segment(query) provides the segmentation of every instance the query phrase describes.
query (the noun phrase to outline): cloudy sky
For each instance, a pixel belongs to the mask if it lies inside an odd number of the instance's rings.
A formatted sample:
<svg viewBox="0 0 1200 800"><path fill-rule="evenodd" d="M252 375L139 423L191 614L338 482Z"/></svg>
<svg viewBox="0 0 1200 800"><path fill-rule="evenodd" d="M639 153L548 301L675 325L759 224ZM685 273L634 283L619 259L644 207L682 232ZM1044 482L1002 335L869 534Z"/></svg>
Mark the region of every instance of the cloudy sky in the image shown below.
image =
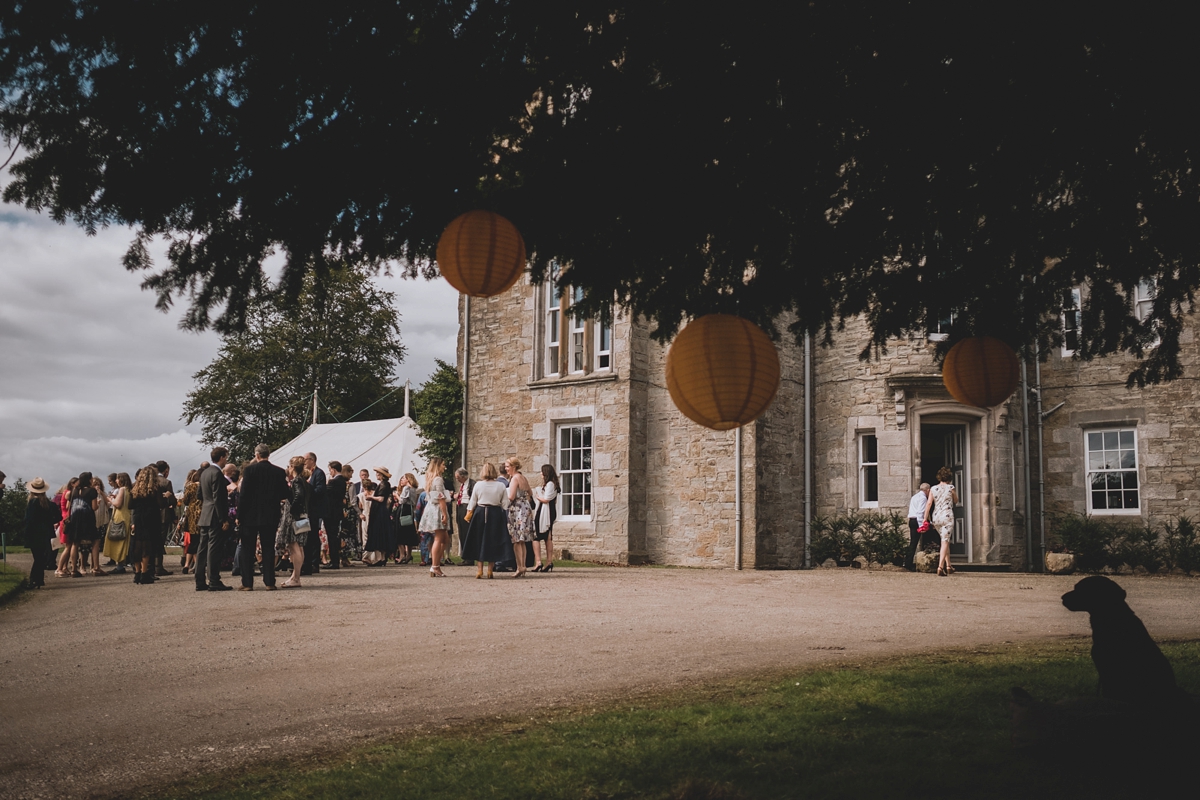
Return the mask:
<svg viewBox="0 0 1200 800"><path fill-rule="evenodd" d="M154 308L154 295L140 290L141 275L126 272L119 261L132 237L127 229L109 229L91 238L75 226L63 226L16 206L0 203L0 471L7 473L10 488L16 478L43 477L56 488L70 475L86 470L98 473L129 470L162 458L176 470L200 463L207 450L198 442L199 425L184 426L179 415L193 376L216 356L220 338L211 332L198 334L178 330L180 310L163 314ZM457 331L457 293L441 280L429 282L380 276L378 283L396 294L401 318L401 337L409 352L400 369L400 382L411 380L415 388L432 374L436 357L454 363Z"/></svg>

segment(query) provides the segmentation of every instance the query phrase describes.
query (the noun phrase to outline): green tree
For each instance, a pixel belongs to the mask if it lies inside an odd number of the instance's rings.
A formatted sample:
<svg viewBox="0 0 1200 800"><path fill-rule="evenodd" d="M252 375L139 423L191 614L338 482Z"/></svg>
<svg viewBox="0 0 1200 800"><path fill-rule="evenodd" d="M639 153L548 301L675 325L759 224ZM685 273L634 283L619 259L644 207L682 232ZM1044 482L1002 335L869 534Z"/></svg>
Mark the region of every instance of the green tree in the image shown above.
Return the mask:
<svg viewBox="0 0 1200 800"><path fill-rule="evenodd" d="M248 459L259 441L277 447L297 435L311 422L313 390L317 390L322 421L343 421L391 392L395 370L404 358L394 294L377 288L361 270L347 268L329 273L318 288L315 274L306 275L296 304L288 304L275 297L264 294L251 303L244 332L226 334L216 359L194 375L195 385L184 403L182 418L189 424L201 420L203 442L228 446L234 459ZM397 392L369 409L359 419L376 419L399 415L402 398Z"/></svg>
<svg viewBox="0 0 1200 800"><path fill-rule="evenodd" d="M186 326L240 329L262 282L262 261L277 248L286 253L285 286L294 298L305 276L340 261L435 274L431 256L444 225L461 211L484 206L510 217L526 238L536 279L556 260L569 283L586 290L581 312L595 314L614 301L657 322L657 337L669 338L684 319L715 310L734 311L768 326L793 314L792 334L831 332L847 317L864 314L872 329L863 356L895 336L955 313L953 336L990 332L1045 351L1062 336L1057 318L1065 288L1087 284L1079 353L1086 358L1123 350L1146 358L1130 377L1152 382L1179 375L1179 336L1200 282L1200 170L1195 162L1200 125L1187 100L1200 90L1200 59L1185 6L1083 14L1068 7L1004 8L935 2L759 2L711 13L681 0L425 0L310 4L301 15L288 5L251 0L206 3L43 0L0 7L0 136L18 146L4 198L89 228L118 223L136 229L125 265L152 271L145 283L163 303L189 296ZM1144 280L1157 286L1149 316L1139 317L1129 297ZM167 266L151 265L146 242L159 235L170 240Z"/></svg>
<svg viewBox="0 0 1200 800"><path fill-rule="evenodd" d="M438 358L435 372L412 396L414 420L420 429L424 442L417 452L425 458L440 456L451 466L459 463L463 402L463 385L455 367Z"/></svg>
<svg viewBox="0 0 1200 800"><path fill-rule="evenodd" d="M18 478L10 485L6 485L3 497L0 500L0 532L4 533L6 543L10 546L19 546L24 545L24 515L28 499L27 491L25 482Z"/></svg>

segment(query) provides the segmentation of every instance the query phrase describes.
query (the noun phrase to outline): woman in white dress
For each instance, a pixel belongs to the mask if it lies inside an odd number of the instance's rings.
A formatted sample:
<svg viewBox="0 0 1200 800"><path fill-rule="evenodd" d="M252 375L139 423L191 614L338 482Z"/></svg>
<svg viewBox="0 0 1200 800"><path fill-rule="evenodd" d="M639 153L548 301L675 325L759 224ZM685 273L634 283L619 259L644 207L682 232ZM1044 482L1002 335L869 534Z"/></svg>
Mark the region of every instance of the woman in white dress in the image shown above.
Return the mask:
<svg viewBox="0 0 1200 800"><path fill-rule="evenodd" d="M951 483L954 474L948 467L944 466L937 471L938 484L931 488L924 516L925 520L930 521L939 534L941 541L941 546L937 574L942 577L956 572L951 565L949 556L950 540L954 527L954 509L959 500L955 487Z"/></svg>
<svg viewBox="0 0 1200 800"><path fill-rule="evenodd" d="M552 530L556 515L556 501L558 494L558 477L553 467L547 463L541 467L542 485L534 490L534 498L538 503L535 515L535 539L532 545L536 561L533 572L549 572L553 570L553 545ZM539 551L538 542L544 542L546 556L544 562Z"/></svg>
<svg viewBox="0 0 1200 800"><path fill-rule="evenodd" d="M449 512L447 496L442 475L445 470L445 464L442 458L434 457L430 461L425 474L426 505L420 521L419 531L433 534L433 542L430 552L431 563L430 572L431 577L444 577L441 567L441 562L447 548L449 521Z"/></svg>

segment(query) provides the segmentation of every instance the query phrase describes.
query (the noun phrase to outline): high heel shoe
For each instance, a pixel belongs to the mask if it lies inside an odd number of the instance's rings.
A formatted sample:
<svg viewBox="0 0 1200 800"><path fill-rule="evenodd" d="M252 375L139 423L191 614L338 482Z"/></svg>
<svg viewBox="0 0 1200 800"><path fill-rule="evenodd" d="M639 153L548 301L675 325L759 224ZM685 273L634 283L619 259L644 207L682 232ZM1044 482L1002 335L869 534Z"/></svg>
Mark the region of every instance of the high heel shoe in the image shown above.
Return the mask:
<svg viewBox="0 0 1200 800"><path fill-rule="evenodd" d="M937 575L940 576L947 576L947 573L944 568L940 567L937 570Z"/></svg>
<svg viewBox="0 0 1200 800"><path fill-rule="evenodd" d="M553 571L554 565L555 564L551 563L543 566L540 571L544 573L548 573Z"/></svg>
<svg viewBox="0 0 1200 800"><path fill-rule="evenodd" d="M542 572L543 570L543 565L539 564L538 564L530 571L537 573Z"/></svg>
<svg viewBox="0 0 1200 800"><path fill-rule="evenodd" d="M483 565L481 562L477 569L476 579L482 579L484 576L483 572L484 570Z"/></svg>
<svg viewBox="0 0 1200 800"><path fill-rule="evenodd" d="M487 579L494 579L494 572L493 565L490 561L487 566L487 573L486 575Z"/></svg>

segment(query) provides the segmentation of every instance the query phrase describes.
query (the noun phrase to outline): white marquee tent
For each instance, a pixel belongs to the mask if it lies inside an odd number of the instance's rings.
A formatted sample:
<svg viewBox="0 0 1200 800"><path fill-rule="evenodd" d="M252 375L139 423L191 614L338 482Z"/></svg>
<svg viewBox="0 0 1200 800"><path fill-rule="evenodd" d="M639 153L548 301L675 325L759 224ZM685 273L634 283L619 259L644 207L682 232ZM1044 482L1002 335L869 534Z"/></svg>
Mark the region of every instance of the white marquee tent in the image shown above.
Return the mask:
<svg viewBox="0 0 1200 800"><path fill-rule="evenodd" d="M424 460L416 452L422 441L417 427L411 418L405 416L399 418L343 423L313 424L294 439L274 450L270 461L285 468L290 457L314 452L322 469L332 460L352 465L356 473L363 468L372 469L377 466L386 466L394 478L407 472L424 474Z"/></svg>

